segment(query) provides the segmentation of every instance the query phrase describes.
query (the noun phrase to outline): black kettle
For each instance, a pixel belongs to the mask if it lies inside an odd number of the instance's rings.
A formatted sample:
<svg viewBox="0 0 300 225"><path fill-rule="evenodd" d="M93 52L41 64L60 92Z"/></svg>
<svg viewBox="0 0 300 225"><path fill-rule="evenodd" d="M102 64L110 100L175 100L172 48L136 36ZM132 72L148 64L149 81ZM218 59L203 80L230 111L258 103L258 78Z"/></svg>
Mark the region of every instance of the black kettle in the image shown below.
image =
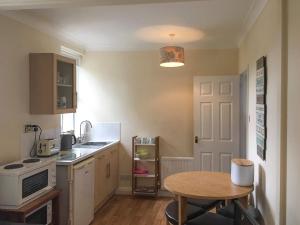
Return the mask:
<svg viewBox="0 0 300 225"><path fill-rule="evenodd" d="M68 150L72 149L72 145L76 144L76 138L74 134L68 133L63 133L65 134L61 134L61 145L60 149L63 150Z"/></svg>

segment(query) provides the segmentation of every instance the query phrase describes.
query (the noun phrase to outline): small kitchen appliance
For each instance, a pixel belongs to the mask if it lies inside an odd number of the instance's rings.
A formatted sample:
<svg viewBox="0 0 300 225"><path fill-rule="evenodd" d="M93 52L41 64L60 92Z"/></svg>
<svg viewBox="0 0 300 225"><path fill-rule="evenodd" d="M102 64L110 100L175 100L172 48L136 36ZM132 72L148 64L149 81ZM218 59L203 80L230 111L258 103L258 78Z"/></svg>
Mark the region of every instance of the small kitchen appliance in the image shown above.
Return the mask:
<svg viewBox="0 0 300 225"><path fill-rule="evenodd" d="M42 157L48 157L56 154L59 153L59 149L60 150L58 146L58 139L45 139L38 141L37 146L37 156Z"/></svg>
<svg viewBox="0 0 300 225"><path fill-rule="evenodd" d="M61 136L61 145L60 149L63 150L68 150L72 149L72 145L76 144L76 138L74 134L68 133L63 133Z"/></svg>
<svg viewBox="0 0 300 225"><path fill-rule="evenodd" d="M20 161L16 161L9 164L4 165L0 167L0 208L9 209L16 209L21 207L26 203L30 202L38 197L43 194L53 189L56 185L56 158L29 158Z"/></svg>

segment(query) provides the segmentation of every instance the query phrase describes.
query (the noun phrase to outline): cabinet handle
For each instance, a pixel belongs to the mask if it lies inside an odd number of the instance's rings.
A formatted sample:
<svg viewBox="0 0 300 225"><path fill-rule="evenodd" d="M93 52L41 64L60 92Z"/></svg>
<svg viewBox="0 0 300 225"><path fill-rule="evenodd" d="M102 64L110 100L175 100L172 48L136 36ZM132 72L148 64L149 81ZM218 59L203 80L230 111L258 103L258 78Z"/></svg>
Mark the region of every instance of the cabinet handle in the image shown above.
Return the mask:
<svg viewBox="0 0 300 225"><path fill-rule="evenodd" d="M107 164L106 167L106 178L110 177L109 176L109 164Z"/></svg>
<svg viewBox="0 0 300 225"><path fill-rule="evenodd" d="M194 139L194 141L197 145L198 141L198 136L195 136Z"/></svg>
<svg viewBox="0 0 300 225"><path fill-rule="evenodd" d="M111 170L110 161L108 165L109 165L109 178L111 174Z"/></svg>

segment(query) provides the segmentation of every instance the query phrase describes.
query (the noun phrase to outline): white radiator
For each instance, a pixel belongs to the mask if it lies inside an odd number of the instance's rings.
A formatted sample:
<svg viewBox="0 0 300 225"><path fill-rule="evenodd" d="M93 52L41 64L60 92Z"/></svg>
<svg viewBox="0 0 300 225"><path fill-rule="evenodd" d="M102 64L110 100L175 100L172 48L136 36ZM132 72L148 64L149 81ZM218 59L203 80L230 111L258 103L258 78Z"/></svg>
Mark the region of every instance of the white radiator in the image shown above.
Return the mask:
<svg viewBox="0 0 300 225"><path fill-rule="evenodd" d="M162 184L161 188L164 189L164 184L163 182L166 177L175 173L183 172L187 171L191 171L196 170L197 166L196 164L195 166L195 161L193 157L162 157L161 160L161 178Z"/></svg>

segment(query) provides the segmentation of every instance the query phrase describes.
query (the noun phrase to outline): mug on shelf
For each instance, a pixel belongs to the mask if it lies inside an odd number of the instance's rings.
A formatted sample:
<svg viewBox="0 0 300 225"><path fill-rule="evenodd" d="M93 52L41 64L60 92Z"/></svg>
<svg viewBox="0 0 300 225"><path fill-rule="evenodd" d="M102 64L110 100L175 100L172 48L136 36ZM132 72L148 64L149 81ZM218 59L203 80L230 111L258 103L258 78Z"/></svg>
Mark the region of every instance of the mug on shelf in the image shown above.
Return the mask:
<svg viewBox="0 0 300 225"><path fill-rule="evenodd" d="M143 137L142 140L142 144L149 144L149 138L147 137Z"/></svg>
<svg viewBox="0 0 300 225"><path fill-rule="evenodd" d="M140 137L136 137L135 140L135 144L141 144L141 138Z"/></svg>
<svg viewBox="0 0 300 225"><path fill-rule="evenodd" d="M155 138L149 138L149 144L155 144Z"/></svg>

